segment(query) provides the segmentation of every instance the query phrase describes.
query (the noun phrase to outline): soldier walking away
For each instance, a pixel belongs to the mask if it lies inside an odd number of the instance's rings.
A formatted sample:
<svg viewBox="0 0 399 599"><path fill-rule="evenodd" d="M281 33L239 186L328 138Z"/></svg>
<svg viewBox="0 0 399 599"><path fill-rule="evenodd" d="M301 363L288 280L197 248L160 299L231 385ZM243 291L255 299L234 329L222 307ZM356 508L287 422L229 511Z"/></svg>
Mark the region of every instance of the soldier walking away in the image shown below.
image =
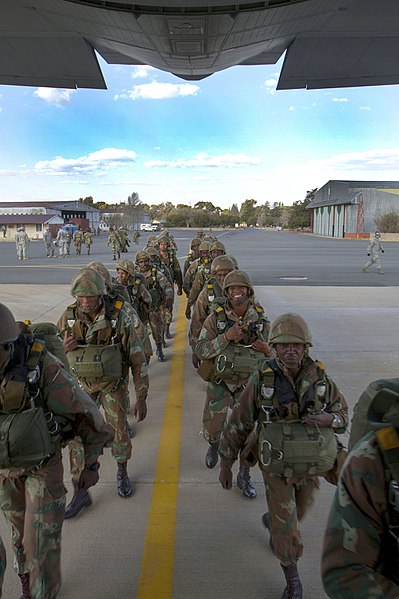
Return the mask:
<svg viewBox="0 0 399 599"><path fill-rule="evenodd" d="M46 254L47 258L53 258L54 256L54 252L53 237L51 232L50 227L46 227L46 230L43 236L44 244L45 242Z"/></svg>
<svg viewBox="0 0 399 599"><path fill-rule="evenodd" d="M319 487L318 474L323 475L334 467L337 454L337 441L335 433L344 433L348 421L347 404L333 380L327 376L324 365L308 356L308 350L312 345L311 334L305 321L297 314L288 313L278 317L271 323L268 343L275 351L276 357L266 360L259 371L253 374L234 407L220 445L221 467L219 480L223 488L230 489L232 485L231 466L245 445L247 459L257 458L265 484L268 511L263 517L263 522L270 532L270 547L279 560L287 583L281 599L302 599L302 585L296 565L304 550L298 524L312 505L315 493ZM256 424L257 435L250 442Z"/></svg>
<svg viewBox="0 0 399 599"><path fill-rule="evenodd" d="M228 407L236 402L251 375L272 352L265 340L269 326L269 322L262 308L254 305L253 300L254 292L252 284L247 274L242 271L235 270L226 274L223 285L223 301L214 304L212 312L205 321L194 350L201 362L198 372L208 383L203 418L203 434L209 445L205 458L205 463L208 468L214 468L218 460L218 448L227 421ZM251 481L249 468L245 460L241 458L237 484L247 498L256 498L256 490Z"/></svg>
<svg viewBox="0 0 399 599"><path fill-rule="evenodd" d="M98 482L99 459L105 445L113 439L112 430L105 423L97 407L66 371L62 363L46 350L44 342L34 338L24 323L16 323L9 309L0 303L0 417L2 433L0 440L0 507L10 528L16 569L20 579L23 593L20 599L56 599L61 584L60 561L61 531L64 519L66 490L64 486L61 449L72 436L79 435L84 447L84 467L77 483L79 488L86 490Z"/></svg>
<svg viewBox="0 0 399 599"><path fill-rule="evenodd" d="M141 238L141 232L140 234L139 230L135 229L133 233L133 239L135 244L139 244L140 236Z"/></svg>
<svg viewBox="0 0 399 599"><path fill-rule="evenodd" d="M115 437L112 446L112 454L117 463L117 483L118 495L124 499L133 495L134 489L127 474L127 462L131 458L132 446L127 431L127 413L129 406L129 399L127 393L127 379L130 367L132 373L136 394L134 414L139 422L145 419L147 412L148 375L146 360L134 326L133 320L120 298L110 298L107 294L104 278L93 268L85 268L78 273L72 281L71 294L77 300L65 310L58 322L58 326L65 336L63 342L72 373L92 399L104 409L106 421L114 428ZM85 507L91 504L91 499L87 491L79 488L77 483L82 466L82 449L79 442L76 438L71 445L71 469L74 494L72 501L67 507L65 517L73 518Z"/></svg>
<svg viewBox="0 0 399 599"><path fill-rule="evenodd" d="M108 237L107 246L111 245L113 260L120 259L120 254L122 250L121 242L120 238L118 234L115 230L113 226L109 226L109 235Z"/></svg>
<svg viewBox="0 0 399 599"><path fill-rule="evenodd" d="M67 254L67 247L68 241L67 232L60 227L59 228L56 240L59 253L59 258L63 257L66 258Z"/></svg>
<svg viewBox="0 0 399 599"><path fill-rule="evenodd" d="M87 253L87 255L90 255L91 247L91 246L93 242L93 237L90 227L84 234L84 242L86 247Z"/></svg>
<svg viewBox="0 0 399 599"><path fill-rule="evenodd" d="M374 237L375 238L370 239L367 250L367 254L370 258L364 266L363 268L363 272L368 272L369 267L374 264L376 265L378 274L385 274L381 267L380 256L380 252L384 254L384 250L380 239L382 234L378 231L376 231Z"/></svg>
<svg viewBox="0 0 399 599"><path fill-rule="evenodd" d="M73 240L75 245L76 255L81 255L81 248L84 241L84 234L80 226L79 226L77 230L74 232L73 236Z"/></svg>
<svg viewBox="0 0 399 599"><path fill-rule="evenodd" d="M29 243L30 245L30 240L23 226L19 226L17 230L15 237L16 248L17 254L17 258L20 260L27 260L27 247Z"/></svg>
<svg viewBox="0 0 399 599"><path fill-rule="evenodd" d="M354 445L351 432L351 450L341 471L325 534L322 561L322 578L325 591L331 599L367 599L372 598L395 599L399 597L399 466L398 452L399 444L399 378L374 380L364 391L357 405L355 416L363 418L360 429L365 427L369 431Z"/></svg>
<svg viewBox="0 0 399 599"><path fill-rule="evenodd" d="M66 229L67 243L67 253L68 257L70 255L70 251L72 239L72 235L69 225Z"/></svg>
<svg viewBox="0 0 399 599"><path fill-rule="evenodd" d="M159 256L160 260L170 271L172 279L172 289L174 292L174 282L177 286L177 295L181 297L182 293L183 278L178 259L177 259L174 247L172 245L169 237L165 235L158 239L159 249ZM165 321L165 337L171 340L170 327L173 315L173 302L171 308L171 309L165 309L164 315Z"/></svg>

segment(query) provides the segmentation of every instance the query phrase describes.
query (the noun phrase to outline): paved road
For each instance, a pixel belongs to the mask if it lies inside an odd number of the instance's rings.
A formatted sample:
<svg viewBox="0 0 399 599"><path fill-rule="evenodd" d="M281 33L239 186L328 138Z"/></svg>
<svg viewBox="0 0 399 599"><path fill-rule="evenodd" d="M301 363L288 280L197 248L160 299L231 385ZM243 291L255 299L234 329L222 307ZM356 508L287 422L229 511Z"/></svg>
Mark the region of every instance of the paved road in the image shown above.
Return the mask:
<svg viewBox="0 0 399 599"><path fill-rule="evenodd" d="M283 576L275 559L270 552L260 518L265 509L264 491L259 470L252 470L259 498L247 501L235 487L231 492L223 491L218 484L218 468L208 471L202 463L207 446L200 434L205 385L192 368L186 340L186 324L183 313L185 302L183 298L176 308L172 329L174 337L166 351L167 363L150 363L151 388L148 418L138 426L129 471L137 486L135 497L123 501L116 495L115 466L108 452L102 457L101 480L92 492L94 505L74 521L65 522L63 533L63 584L60 599L207 599L280 599L284 584ZM300 235L249 230L229 232L221 236L229 251L237 255L257 283L256 293L272 319L282 312L296 310L307 319L312 329L314 344L312 355L321 359L346 396L351 408L367 383L377 378L397 376L399 357L399 311L394 244L388 244L384 266L388 274L383 276L358 272L364 258L365 242L327 240ZM50 261L37 257L19 269L10 244L0 244L0 300L12 307L16 317L55 321L70 299L68 282L74 270L88 259L71 257L54 269L42 268ZM325 599L319 575L319 566L323 532L334 488L322 479L320 492L310 514L301 526L306 551L299 565L307 599ZM281 281L278 277L292 260L292 256L305 258L312 256L312 268L304 273L317 272L318 283ZM9 559L4 594L5 599L18 599L18 582L13 571L9 538L4 522L0 520L0 531L6 542ZM336 268L336 282L330 282L327 272L328 258L332 252L341 266ZM186 248L189 235L182 231L175 233L180 247ZM99 259L102 239L95 242L93 258ZM70 490L67 459L65 455L66 486Z"/></svg>

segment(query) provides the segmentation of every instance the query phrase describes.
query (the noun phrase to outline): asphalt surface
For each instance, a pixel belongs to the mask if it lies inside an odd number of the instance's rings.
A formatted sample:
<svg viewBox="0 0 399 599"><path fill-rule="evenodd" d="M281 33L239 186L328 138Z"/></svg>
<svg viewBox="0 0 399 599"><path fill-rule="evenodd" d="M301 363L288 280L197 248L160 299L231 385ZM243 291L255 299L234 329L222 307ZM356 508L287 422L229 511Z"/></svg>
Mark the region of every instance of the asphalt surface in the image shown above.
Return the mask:
<svg viewBox="0 0 399 599"><path fill-rule="evenodd" d="M173 338L165 352L167 360L164 364L151 360L147 420L137 425L129 471L137 487L133 498L121 501L116 492L116 468L108 450L101 460L100 481L92 491L93 505L75 520L64 522L62 558L63 583L59 599L209 599L280 599L284 586L284 578L277 561L268 548L268 536L261 523L261 516L266 509L262 478L257 468L252 469L252 478L259 494L255 500L246 499L235 486L231 492L223 491L218 482L218 467L209 471L203 463L207 445L200 433L206 385L193 370L186 338L186 322L181 317L186 301L182 298L176 306L172 328ZM322 361L345 395L351 410L365 386L373 379L398 376L399 351L398 244L386 244L383 264L386 275L360 272L365 259L366 241L330 240L299 234L248 230L217 233L229 251L238 258L240 266L249 272L256 285L255 292L271 319L284 312L297 311L308 321L313 335L312 355ZM0 300L12 309L17 319L55 322L71 299L68 284L74 272L88 261L88 256L46 260L41 242L33 242L30 248L29 261L17 263L14 243L0 243ZM335 488L321 478L321 487L314 505L301 525L305 551L299 563L305 599L325 599L319 568L325 524ZM7 599L18 599L20 592L18 580L13 570L9 534L1 518L0 531L7 547L8 565L3 595ZM96 239L90 259L104 261L111 269L113 264L104 236ZM179 247L178 255L183 256L194 232L173 231ZM168 503L155 503L156 490L169 497L171 487L176 490L176 497L170 517ZM68 462L65 454L65 482L70 496ZM174 455L178 455L163 471L160 463ZM280 277L300 275L308 279L290 281ZM169 575L159 578L169 563L171 568ZM166 518L171 529L166 532L162 515ZM167 418L170 409L174 410L173 420ZM181 432L175 425L181 419Z"/></svg>

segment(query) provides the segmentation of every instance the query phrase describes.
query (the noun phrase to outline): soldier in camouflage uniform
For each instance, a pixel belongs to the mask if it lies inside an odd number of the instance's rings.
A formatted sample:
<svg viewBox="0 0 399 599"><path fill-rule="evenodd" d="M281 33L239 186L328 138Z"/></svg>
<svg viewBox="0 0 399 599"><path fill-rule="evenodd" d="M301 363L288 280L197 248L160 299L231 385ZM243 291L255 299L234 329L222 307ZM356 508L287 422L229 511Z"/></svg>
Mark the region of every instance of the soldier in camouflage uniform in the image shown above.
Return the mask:
<svg viewBox="0 0 399 599"><path fill-rule="evenodd" d="M21 580L23 593L21 599L56 599L61 583L60 560L61 532L64 517L66 490L64 486L61 449L71 437L78 435L82 441L84 452L84 467L78 480L78 486L84 490L97 483L99 466L98 458L103 452L104 446L112 440L113 432L105 423L97 407L71 377L58 359L46 351L44 343L25 333L22 323L18 327L10 311L0 303L0 401L2 414L13 413L15 426L23 443L21 448L15 447L15 454L7 443L7 431L0 439L2 462L7 458L8 466L0 468L0 506L10 528L17 572ZM44 429L35 429L32 419L28 435L24 428L24 419L18 420L28 410L36 414L36 423L42 418ZM37 440L45 437L45 431L49 438L44 447Z"/></svg>
<svg viewBox="0 0 399 599"><path fill-rule="evenodd" d="M127 253L128 251L128 247L130 246L130 242L128 238L128 233L126 229L122 226L118 228L118 232L117 232L120 242L121 249L121 253Z"/></svg>
<svg viewBox="0 0 399 599"><path fill-rule="evenodd" d="M258 458L264 481L269 512L264 515L263 520L271 535L270 546L279 560L287 582L282 599L302 599L302 587L296 563L304 551L298 524L312 505L315 493L319 486L317 474L332 468L336 459L337 445L335 434L344 432L348 423L347 404L333 380L327 376L324 365L308 356L308 349L312 344L310 332L304 320L297 314L283 314L275 319L269 329L269 345L276 351L276 358L268 359L257 373L253 374L234 407L220 445L221 467L219 479L224 489L230 489L232 485L231 466L250 437L256 424L258 435L252 443L254 453ZM328 446L320 445L324 438ZM282 445L277 444L283 438ZM317 461L323 459L322 465Z"/></svg>
<svg viewBox="0 0 399 599"><path fill-rule="evenodd" d="M68 239L67 232L60 227L59 228L57 235L56 241L58 249L58 256L59 258L63 257L66 258L67 254L67 245Z"/></svg>
<svg viewBox="0 0 399 599"><path fill-rule="evenodd" d="M158 243L157 239L155 235L149 235L147 239L147 243L143 251L148 251L146 250L150 247L152 247L158 250Z"/></svg>
<svg viewBox="0 0 399 599"><path fill-rule="evenodd" d="M135 229L133 233L133 239L135 244L138 244L141 236L141 234L139 230Z"/></svg>
<svg viewBox="0 0 399 599"><path fill-rule="evenodd" d="M113 260L120 259L120 254L122 250L122 248L120 238L117 232L115 231L113 226L109 226L109 234L107 244L107 246L111 245Z"/></svg>
<svg viewBox="0 0 399 599"><path fill-rule="evenodd" d="M201 241L199 238L195 238L191 240L190 244L190 248L186 261L184 262L183 273L183 278L184 278L188 269L192 262L193 262L199 258L199 248Z"/></svg>
<svg viewBox="0 0 399 599"><path fill-rule="evenodd" d="M66 230L67 244L66 246L67 250L67 255L70 255L70 251L72 239L72 235L69 226Z"/></svg>
<svg viewBox="0 0 399 599"><path fill-rule="evenodd" d="M117 483L118 495L123 498L129 497L135 492L127 474L127 463L132 453L132 446L127 431L127 413L129 406L129 399L127 391L127 379L130 367L136 392L136 402L134 408L134 414L140 422L146 417L147 411L148 378L147 365L141 342L138 338L131 313L131 306L120 299L112 299L107 294L104 280L94 268L86 268L79 272L72 281L71 294L77 301L65 310L58 322L58 326L65 336L63 342L72 373L92 399L104 409L106 421L114 428L115 437L112 447L112 454L117 463ZM91 499L87 491L78 488L77 482L81 468L81 453L79 444L75 439L71 454L72 479L75 491L74 496L66 511L66 518L74 517L85 507L91 504Z"/></svg>
<svg viewBox="0 0 399 599"><path fill-rule="evenodd" d="M29 238L23 226L20 227L18 227L15 237L16 248L17 252L17 256L19 260L27 260L27 247L30 242Z"/></svg>
<svg viewBox="0 0 399 599"><path fill-rule="evenodd" d="M341 472L334 500L332 505L325 535L322 562L322 575L325 591L331 599L397 599L399 595L399 554L398 550L399 510L399 461L397 457L399 442L399 378L374 381L361 396L360 401L373 397L367 411L363 413L364 422L358 422L370 430L367 434L354 444Z"/></svg>
<svg viewBox="0 0 399 599"><path fill-rule="evenodd" d="M46 230L43 237L44 243L45 243L46 253L47 258L51 258L54 257L54 253L53 238L50 228L51 227L46 227Z"/></svg>
<svg viewBox="0 0 399 599"><path fill-rule="evenodd" d="M254 306L253 301L254 292L252 284L247 274L237 269L226 275L223 286L224 302L219 305L215 302L211 313L205 321L195 348L195 352L201 361L206 361L198 371L202 375L201 369L208 364L212 367L212 373L205 378L208 382L203 418L203 434L209 445L205 458L205 463L208 468L213 468L218 460L218 450L222 434L225 427L229 406L237 400L253 370L257 368L264 359L265 355L269 355L270 349L265 340L269 324L262 308ZM241 459L237 482L245 497L256 498L256 491L251 482L249 468Z"/></svg>
<svg viewBox="0 0 399 599"><path fill-rule="evenodd" d="M201 242L199 249L200 256L197 260L193 261L187 270L186 274L183 281L183 289L185 292L188 299L192 286L197 272L200 267L204 267L210 274L210 269L211 261L209 255L209 250L210 244L207 242ZM189 319L191 318L191 304L187 304L186 311L186 318Z"/></svg>
<svg viewBox="0 0 399 599"><path fill-rule="evenodd" d="M227 274L237 268L235 260L228 256L224 255L215 258L212 263L211 272L211 277L200 293L193 309L189 333L189 340L192 350L192 362L194 367L198 368L200 362L195 352L195 347L198 341L201 330L206 319L210 313L212 303L219 298L223 298L223 291L222 291L224 280Z"/></svg>
<svg viewBox="0 0 399 599"><path fill-rule="evenodd" d="M173 303L173 290L171 285L165 276L158 270L156 266L151 266L148 252L142 251L136 254L136 262L141 272L146 279L152 299L151 309L149 313L149 323L156 347L156 353L159 361L164 362L165 358L162 346L163 335L165 328L164 321L162 315L162 305L171 310Z"/></svg>
<svg viewBox="0 0 399 599"><path fill-rule="evenodd" d="M91 247L91 246L93 242L93 237L92 233L90 229L88 229L84 234L84 242L86 247L87 253L87 255L90 255Z"/></svg>
<svg viewBox="0 0 399 599"><path fill-rule="evenodd" d="M378 274L385 274L382 269L379 254L384 253L384 249L381 242L381 233L378 231L376 231L374 237L375 238L370 239L367 250L367 254L370 258L364 266L362 270L364 272L368 272L368 268L373 264L377 265L377 270Z"/></svg>
<svg viewBox="0 0 399 599"><path fill-rule="evenodd" d="M177 295L182 296L182 288L183 282L181 269L175 251L171 245L170 238L165 235L158 239L160 261L170 270L172 277L172 290L174 290L174 284L177 284ZM165 327L165 336L168 340L171 338L170 329L173 313L173 303L171 309L165 309L164 313Z"/></svg>
<svg viewBox="0 0 399 599"><path fill-rule="evenodd" d="M206 264L199 266L197 271L189 294L187 306L191 308L195 303L199 295L205 284L211 275L211 266L213 259L219 256L226 254L225 247L221 242L216 241L210 244L209 248L210 262Z"/></svg>
<svg viewBox="0 0 399 599"><path fill-rule="evenodd" d="M84 241L84 234L80 226L79 226L77 230L74 232L73 236L74 246L75 244L76 255L81 255L81 248Z"/></svg>

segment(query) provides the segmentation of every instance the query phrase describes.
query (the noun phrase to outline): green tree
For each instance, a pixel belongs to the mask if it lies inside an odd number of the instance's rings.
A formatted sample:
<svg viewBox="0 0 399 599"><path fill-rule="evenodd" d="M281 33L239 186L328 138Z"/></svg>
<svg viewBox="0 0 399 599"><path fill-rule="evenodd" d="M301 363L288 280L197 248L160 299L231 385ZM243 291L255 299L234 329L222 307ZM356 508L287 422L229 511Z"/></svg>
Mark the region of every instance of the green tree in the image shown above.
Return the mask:
<svg viewBox="0 0 399 599"><path fill-rule="evenodd" d="M294 202L290 210L287 226L292 229L299 229L308 228L310 225L310 211L305 209L308 205L314 198L317 188L315 188L306 192L305 200Z"/></svg>
<svg viewBox="0 0 399 599"><path fill-rule="evenodd" d="M248 226L252 225L256 225L257 221L258 211L256 207L257 201L253 199L247 199L242 203L240 211L240 219L242 223L246 223Z"/></svg>

